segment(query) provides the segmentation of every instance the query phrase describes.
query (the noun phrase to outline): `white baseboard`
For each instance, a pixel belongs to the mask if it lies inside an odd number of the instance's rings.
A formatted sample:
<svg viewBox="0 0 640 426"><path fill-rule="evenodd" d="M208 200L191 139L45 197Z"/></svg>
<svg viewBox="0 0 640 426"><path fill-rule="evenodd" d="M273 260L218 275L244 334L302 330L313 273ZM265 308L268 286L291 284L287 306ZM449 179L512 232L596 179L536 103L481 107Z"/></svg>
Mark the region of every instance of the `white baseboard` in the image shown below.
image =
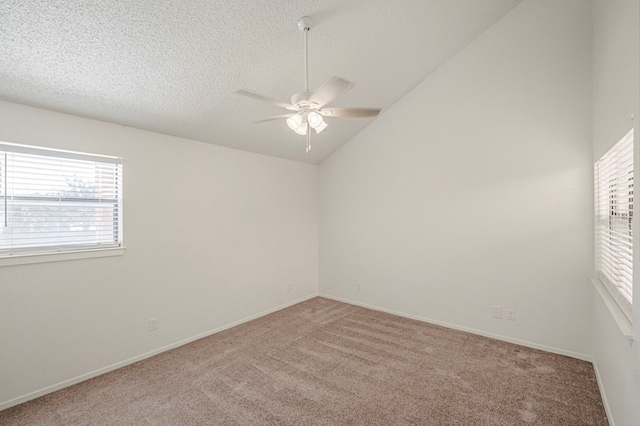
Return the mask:
<svg viewBox="0 0 640 426"><path fill-rule="evenodd" d="M46 387L12 399L4 402L0 402L0 411L7 409L11 407L81 382L148 358L166 351L179 347L197 340L220 332L236 326L308 300L318 296L319 294L315 293L304 297L264 311L259 313L199 334L159 348L130 358L92 371Z"/></svg>
<svg viewBox="0 0 640 426"><path fill-rule="evenodd" d="M334 300L374 310L388 313L411 319L420 321L449 328L499 340L549 352L567 356L589 362L593 363L593 356L531 342L478 330L445 322L406 313L359 302L326 294L320 293L319 296L325 298Z"/></svg>
<svg viewBox="0 0 640 426"><path fill-rule="evenodd" d="M598 369L596 359L593 362L593 367L603 403L608 422L610 426L615 426L615 422L612 413L611 408L609 404L600 373Z"/></svg>

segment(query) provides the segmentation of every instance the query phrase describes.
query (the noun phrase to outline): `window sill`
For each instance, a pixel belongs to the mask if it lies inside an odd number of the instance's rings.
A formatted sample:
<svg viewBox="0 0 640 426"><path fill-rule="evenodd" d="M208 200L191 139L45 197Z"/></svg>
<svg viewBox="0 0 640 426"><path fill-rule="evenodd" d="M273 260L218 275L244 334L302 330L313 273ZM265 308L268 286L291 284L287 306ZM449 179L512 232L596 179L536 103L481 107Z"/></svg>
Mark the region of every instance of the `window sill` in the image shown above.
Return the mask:
<svg viewBox="0 0 640 426"><path fill-rule="evenodd" d="M32 254L28 255L19 255L0 258L0 267L21 265L39 263L45 263L63 261L105 257L118 256L123 255L125 251L125 247L120 247L118 248L88 250L65 252Z"/></svg>
<svg viewBox="0 0 640 426"><path fill-rule="evenodd" d="M633 325L619 307L603 284L601 283L599 279L595 277L591 277L591 281L617 325L623 335L628 342L630 346L633 346L634 338L633 329Z"/></svg>

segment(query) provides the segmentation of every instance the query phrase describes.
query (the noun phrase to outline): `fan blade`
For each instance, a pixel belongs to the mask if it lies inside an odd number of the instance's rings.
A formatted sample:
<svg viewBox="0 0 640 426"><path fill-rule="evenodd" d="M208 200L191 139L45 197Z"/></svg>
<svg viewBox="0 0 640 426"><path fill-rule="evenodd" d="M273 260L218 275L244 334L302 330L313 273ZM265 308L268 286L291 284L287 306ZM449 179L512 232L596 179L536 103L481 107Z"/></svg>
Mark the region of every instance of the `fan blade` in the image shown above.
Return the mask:
<svg viewBox="0 0 640 426"><path fill-rule="evenodd" d="M267 118L248 122L250 124L255 124L265 122L282 119L283 118L287 118L293 115L293 113L291 114L284 114Z"/></svg>
<svg viewBox="0 0 640 426"><path fill-rule="evenodd" d="M378 115L381 109L371 108L325 108L318 111L321 115L325 116L338 117L373 117Z"/></svg>
<svg viewBox="0 0 640 426"><path fill-rule="evenodd" d="M334 76L323 83L312 95L309 101L318 104L318 109L329 103L347 91L354 86L354 83L339 77Z"/></svg>
<svg viewBox="0 0 640 426"><path fill-rule="evenodd" d="M278 100L270 97L253 92L248 90L240 89L235 92L235 93L255 99L275 105L291 110L296 111L297 109L292 105Z"/></svg>

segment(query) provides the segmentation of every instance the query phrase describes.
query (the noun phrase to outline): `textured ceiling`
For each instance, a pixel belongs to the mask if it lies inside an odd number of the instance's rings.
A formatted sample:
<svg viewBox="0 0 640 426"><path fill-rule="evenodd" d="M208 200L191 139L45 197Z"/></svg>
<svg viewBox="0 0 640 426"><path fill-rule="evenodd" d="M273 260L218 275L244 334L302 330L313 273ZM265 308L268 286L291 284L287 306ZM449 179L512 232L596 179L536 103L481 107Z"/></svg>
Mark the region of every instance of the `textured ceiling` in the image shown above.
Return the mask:
<svg viewBox="0 0 640 426"><path fill-rule="evenodd" d="M232 93L243 87L286 101L304 86L303 37L296 27L297 19L308 14L315 22L309 34L309 81L311 91L333 74L355 82L354 88L330 105L342 107L376 107L386 109L518 4L522 0L273 0L267 1L245 0L137 0L0 0L0 98L7 100L225 146L310 163L319 163L371 122L373 118L344 119L328 118L329 128L313 138L313 152L305 155L304 138L290 131L283 120L251 125L245 122L287 112Z"/></svg>

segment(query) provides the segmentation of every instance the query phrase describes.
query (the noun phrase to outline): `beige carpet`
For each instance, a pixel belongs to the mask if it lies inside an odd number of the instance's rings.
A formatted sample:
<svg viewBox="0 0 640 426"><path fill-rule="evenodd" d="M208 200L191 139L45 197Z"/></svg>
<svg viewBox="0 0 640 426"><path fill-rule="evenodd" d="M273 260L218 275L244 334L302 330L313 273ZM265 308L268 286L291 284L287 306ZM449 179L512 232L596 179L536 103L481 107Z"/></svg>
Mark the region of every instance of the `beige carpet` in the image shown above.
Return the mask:
<svg viewBox="0 0 640 426"><path fill-rule="evenodd" d="M0 412L0 425L252 425L272 424L295 425L395 425L410 424L433 425L607 425L606 418L591 363L423 323L322 298L311 300L179 348L4 411Z"/></svg>

